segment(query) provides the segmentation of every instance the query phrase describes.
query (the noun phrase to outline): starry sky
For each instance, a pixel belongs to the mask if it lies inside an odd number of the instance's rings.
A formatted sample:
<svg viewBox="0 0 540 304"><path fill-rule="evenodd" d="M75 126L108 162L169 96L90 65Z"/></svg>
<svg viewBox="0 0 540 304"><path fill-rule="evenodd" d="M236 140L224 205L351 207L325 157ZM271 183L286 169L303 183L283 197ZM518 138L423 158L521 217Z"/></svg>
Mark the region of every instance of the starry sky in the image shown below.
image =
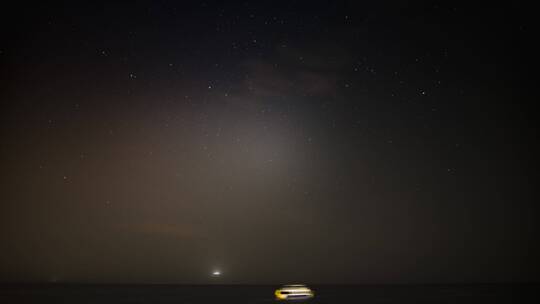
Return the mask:
<svg viewBox="0 0 540 304"><path fill-rule="evenodd" d="M0 282L195 283L385 283L516 282L538 280L535 195L536 134L530 61L533 35L530 9L518 6L388 5L352 1L220 2L147 1L119 2L72 2L52 4L12 4L2 8L0 55L1 142L0 219Z"/></svg>

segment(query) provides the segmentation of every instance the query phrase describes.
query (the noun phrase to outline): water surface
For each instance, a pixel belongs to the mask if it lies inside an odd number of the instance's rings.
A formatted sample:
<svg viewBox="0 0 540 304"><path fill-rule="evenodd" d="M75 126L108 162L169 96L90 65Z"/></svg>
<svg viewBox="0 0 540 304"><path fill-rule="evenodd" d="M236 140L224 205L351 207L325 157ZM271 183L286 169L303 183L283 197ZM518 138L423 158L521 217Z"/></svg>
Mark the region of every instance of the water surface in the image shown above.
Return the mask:
<svg viewBox="0 0 540 304"><path fill-rule="evenodd" d="M275 300L273 293L278 286L254 285L200 285L196 286L178 285L105 285L55 284L37 285L33 284L17 285L10 284L0 286L0 303L173 303L177 304L236 303L308 303L312 304L321 303L499 303L540 303L537 293L539 285L506 285L502 284L494 285L336 285L310 286L315 292L315 298L310 300L280 301Z"/></svg>

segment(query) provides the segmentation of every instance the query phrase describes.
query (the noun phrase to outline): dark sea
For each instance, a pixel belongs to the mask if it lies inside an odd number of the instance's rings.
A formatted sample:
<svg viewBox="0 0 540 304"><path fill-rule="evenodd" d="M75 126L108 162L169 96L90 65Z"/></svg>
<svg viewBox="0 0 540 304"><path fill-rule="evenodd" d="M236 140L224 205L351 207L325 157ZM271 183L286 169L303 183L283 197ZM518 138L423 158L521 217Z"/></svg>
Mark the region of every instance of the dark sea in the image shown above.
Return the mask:
<svg viewBox="0 0 540 304"><path fill-rule="evenodd" d="M510 285L501 284L497 285L337 285L309 286L315 291L315 297L309 300L279 301L274 298L274 290L280 286L238 285L206 285L202 286L172 285L83 285L73 284L17 285L9 284L0 286L0 303L159 303L191 304L204 303L311 303L464 303L540 303L540 299L537 294L540 286L531 284L521 285L514 284Z"/></svg>

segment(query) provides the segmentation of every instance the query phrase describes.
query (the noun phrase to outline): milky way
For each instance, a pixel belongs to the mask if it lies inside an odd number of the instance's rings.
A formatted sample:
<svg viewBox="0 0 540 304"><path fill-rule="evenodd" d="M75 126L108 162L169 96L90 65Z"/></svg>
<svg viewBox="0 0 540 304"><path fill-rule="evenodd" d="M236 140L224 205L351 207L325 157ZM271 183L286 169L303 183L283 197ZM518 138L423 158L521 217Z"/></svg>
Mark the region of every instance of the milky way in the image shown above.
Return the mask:
<svg viewBox="0 0 540 304"><path fill-rule="evenodd" d="M0 202L0 281L124 282L247 283L301 282L332 283L524 281L535 276L533 238L535 225L530 143L535 137L527 91L525 46L531 34L523 11L511 7L509 24L499 22L507 8L492 8L489 13L473 7L433 6L395 6L297 3L264 5L253 2L235 4L195 3L189 5L170 1L144 1L128 5L100 3L8 9L2 24L6 39L0 47L2 118L2 172Z"/></svg>

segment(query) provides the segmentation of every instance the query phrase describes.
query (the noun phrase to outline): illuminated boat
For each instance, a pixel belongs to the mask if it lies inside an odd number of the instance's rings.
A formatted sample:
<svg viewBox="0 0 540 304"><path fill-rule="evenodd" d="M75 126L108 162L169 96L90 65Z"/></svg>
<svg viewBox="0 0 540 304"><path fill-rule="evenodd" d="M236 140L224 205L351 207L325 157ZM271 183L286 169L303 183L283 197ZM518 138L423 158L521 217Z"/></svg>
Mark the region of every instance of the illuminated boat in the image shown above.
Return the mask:
<svg viewBox="0 0 540 304"><path fill-rule="evenodd" d="M313 297L314 295L313 291L305 285L298 284L294 285L285 285L275 291L275 295L277 299L283 300L302 299L308 299Z"/></svg>

